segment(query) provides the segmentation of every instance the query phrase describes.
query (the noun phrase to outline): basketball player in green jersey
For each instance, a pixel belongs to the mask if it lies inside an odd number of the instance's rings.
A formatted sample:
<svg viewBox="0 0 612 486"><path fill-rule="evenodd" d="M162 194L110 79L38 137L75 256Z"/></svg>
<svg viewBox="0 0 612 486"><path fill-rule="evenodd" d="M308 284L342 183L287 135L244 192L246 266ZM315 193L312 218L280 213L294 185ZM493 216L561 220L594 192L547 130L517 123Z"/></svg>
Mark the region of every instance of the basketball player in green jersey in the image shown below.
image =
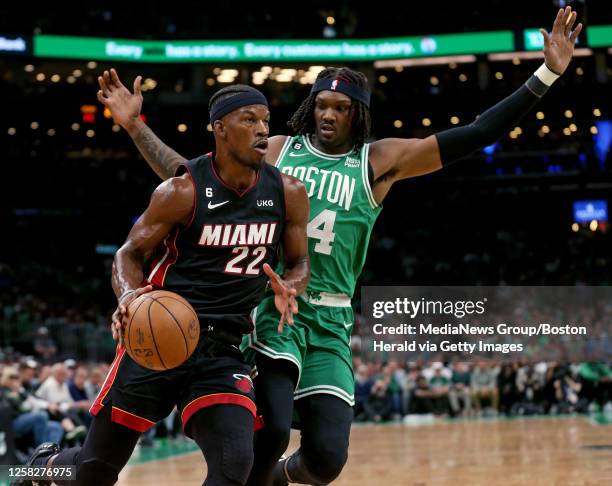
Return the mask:
<svg viewBox="0 0 612 486"><path fill-rule="evenodd" d="M354 386L349 341L354 319L350 302L365 259L369 237L385 196L396 181L430 173L500 138L526 114L568 66L582 24L572 31L577 15L568 8L559 11L550 34L543 30L545 62L521 88L486 111L471 124L444 131L423 139L384 139L367 144L370 129L369 92L365 75L346 68L328 68L320 73L308 97L288 123L296 135L270 137L267 161L304 182L310 201L310 222L308 226L311 279L306 293L298 299L299 310L293 325L280 330L272 295L265 299L254 312L255 330L243 344L246 354L254 354L258 373L255 384L258 408L264 419L265 427L256 433L254 465L248 485L285 484L289 482L318 485L328 484L337 477L346 461L352 412ZM102 101L111 109L115 121L126 129L147 161L161 178L170 178L184 158L162 143L138 117L142 102L138 77L132 94L122 85L112 69L99 79L102 89L113 92ZM298 451L283 461L276 463L287 447L294 406L301 424L301 445Z"/></svg>

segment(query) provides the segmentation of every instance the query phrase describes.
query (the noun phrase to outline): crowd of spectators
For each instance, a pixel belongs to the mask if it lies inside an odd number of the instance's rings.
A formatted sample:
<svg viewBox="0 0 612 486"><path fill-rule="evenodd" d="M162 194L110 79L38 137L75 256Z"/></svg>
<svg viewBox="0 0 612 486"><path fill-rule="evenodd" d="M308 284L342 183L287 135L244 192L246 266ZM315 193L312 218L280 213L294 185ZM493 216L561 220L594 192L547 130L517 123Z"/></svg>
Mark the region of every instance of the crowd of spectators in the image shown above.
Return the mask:
<svg viewBox="0 0 612 486"><path fill-rule="evenodd" d="M518 416L602 412L612 420L612 368L611 364L587 362L566 364L551 362L524 363L520 362L499 363L488 361L466 362L364 362L357 354L353 357L355 374L355 422L378 422L403 419L408 422L416 417L457 417ZM0 422L10 423L18 460L23 460L31 449L39 443L48 441L69 445L81 442L91 421L89 408L102 387L109 367L108 363L78 362L72 359L42 362L33 357L5 350L0 363ZM181 432L174 412L164 423L165 430L175 436ZM142 438L142 445L150 445L156 432L154 428ZM54 346L47 342L43 349L50 349Z"/></svg>
<svg viewBox="0 0 612 486"><path fill-rule="evenodd" d="M58 361L57 354L44 360L31 356L26 356L10 348L0 348L0 432L7 447L0 448L0 464L11 464L24 463L31 451L42 442L52 442L68 447L82 444L93 418L89 411L94 401L102 389L109 369L109 362L77 361L71 358ZM141 447L153 446L155 437L184 438L180 417L174 409L169 416L143 434L139 442ZM44 346L45 351L57 348L49 339Z"/></svg>
<svg viewBox="0 0 612 486"><path fill-rule="evenodd" d="M22 461L33 447L43 442L52 442L69 446L82 442L92 419L89 409L102 387L108 368L108 364L98 363L78 363L74 360L40 362L31 356L22 356L14 352L4 350L0 364L0 418L5 434L9 431L15 446L14 451L17 461ZM44 349L48 351L52 348L47 343Z"/></svg>
<svg viewBox="0 0 612 486"><path fill-rule="evenodd" d="M114 302L110 284L102 285L102 275L84 271L59 270L51 265L17 261L9 265L0 263L0 348L14 349L25 355L33 355L41 364L48 364L67 359L76 359L86 361L111 361L116 348L109 331L110 314L113 310Z"/></svg>
<svg viewBox="0 0 612 486"><path fill-rule="evenodd" d="M612 419L612 368L609 364L587 362L567 364L551 362L526 363L518 362L497 363L493 362L416 362L400 363L396 361L382 362L362 362L360 358L354 356L355 378L355 420L379 422L404 418L408 421L417 415L452 417L513 416L603 412Z"/></svg>

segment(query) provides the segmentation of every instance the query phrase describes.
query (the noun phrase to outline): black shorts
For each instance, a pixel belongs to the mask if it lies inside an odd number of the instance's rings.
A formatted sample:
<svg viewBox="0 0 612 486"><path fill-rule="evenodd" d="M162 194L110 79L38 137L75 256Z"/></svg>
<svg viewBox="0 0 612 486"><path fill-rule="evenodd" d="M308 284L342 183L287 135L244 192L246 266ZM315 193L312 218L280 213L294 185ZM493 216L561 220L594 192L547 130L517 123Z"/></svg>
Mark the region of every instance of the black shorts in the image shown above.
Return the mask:
<svg viewBox="0 0 612 486"><path fill-rule="evenodd" d="M101 390L90 409L92 415L97 415L104 405L112 406L111 420L137 431L144 432L168 415L176 405L181 416L184 429L188 431L186 425L191 417L199 410L209 406L223 404L233 404L245 407L256 417L256 409L252 382L249 376L251 369L244 361L243 355L236 346L215 340L206 335L200 339L197 349L186 362L174 369L163 371L154 371L140 366L130 358L124 346L118 346L116 355Z"/></svg>

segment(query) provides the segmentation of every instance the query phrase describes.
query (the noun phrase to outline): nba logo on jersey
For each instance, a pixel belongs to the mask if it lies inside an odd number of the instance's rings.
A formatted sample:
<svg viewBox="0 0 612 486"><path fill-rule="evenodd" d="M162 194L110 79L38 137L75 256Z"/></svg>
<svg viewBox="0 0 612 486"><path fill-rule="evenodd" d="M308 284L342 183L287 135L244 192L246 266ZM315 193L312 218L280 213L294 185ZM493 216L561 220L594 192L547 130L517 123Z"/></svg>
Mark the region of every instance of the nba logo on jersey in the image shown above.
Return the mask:
<svg viewBox="0 0 612 486"><path fill-rule="evenodd" d="M338 80L337 79L333 81L331 86L331 90L336 90L338 84Z"/></svg>

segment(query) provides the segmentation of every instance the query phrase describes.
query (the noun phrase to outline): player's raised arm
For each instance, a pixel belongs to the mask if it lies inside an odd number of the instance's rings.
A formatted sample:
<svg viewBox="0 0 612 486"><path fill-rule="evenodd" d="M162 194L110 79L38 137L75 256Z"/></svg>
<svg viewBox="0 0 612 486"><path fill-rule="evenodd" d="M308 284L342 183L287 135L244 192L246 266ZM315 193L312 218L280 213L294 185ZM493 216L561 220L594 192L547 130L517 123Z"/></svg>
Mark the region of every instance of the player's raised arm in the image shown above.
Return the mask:
<svg viewBox="0 0 612 486"><path fill-rule="evenodd" d="M111 111L114 121L128 132L140 152L150 166L160 178L164 180L174 176L178 166L186 161L186 159L161 141L149 127L144 123L140 117L143 99L141 92L141 75L135 79L133 87L134 93L130 92L121 82L115 70L111 68L110 71L104 71L103 75L98 77L100 88L97 94L98 100Z"/></svg>
<svg viewBox="0 0 612 486"><path fill-rule="evenodd" d="M471 124L443 131L424 139L399 139L389 138L373 143L370 148L370 158L374 171L375 180L380 179L389 186L395 181L436 171L446 165L478 149L494 143L516 124L538 101L542 97L557 78L565 72L571 60L577 38L583 28L581 23L572 31L577 15L569 7L559 10L550 34L543 29L545 62L519 89L486 111Z"/></svg>
<svg viewBox="0 0 612 486"><path fill-rule="evenodd" d="M120 327L120 322L125 315L130 302L143 293L151 290L151 286L143 286L144 277L143 272L143 265L157 247L176 225L187 225L193 213L194 188L189 174L179 177L172 178L159 185L152 195L149 205L145 211L133 226L125 242L115 255L112 270L112 286L118 301L118 307L113 316L113 338Z"/></svg>

